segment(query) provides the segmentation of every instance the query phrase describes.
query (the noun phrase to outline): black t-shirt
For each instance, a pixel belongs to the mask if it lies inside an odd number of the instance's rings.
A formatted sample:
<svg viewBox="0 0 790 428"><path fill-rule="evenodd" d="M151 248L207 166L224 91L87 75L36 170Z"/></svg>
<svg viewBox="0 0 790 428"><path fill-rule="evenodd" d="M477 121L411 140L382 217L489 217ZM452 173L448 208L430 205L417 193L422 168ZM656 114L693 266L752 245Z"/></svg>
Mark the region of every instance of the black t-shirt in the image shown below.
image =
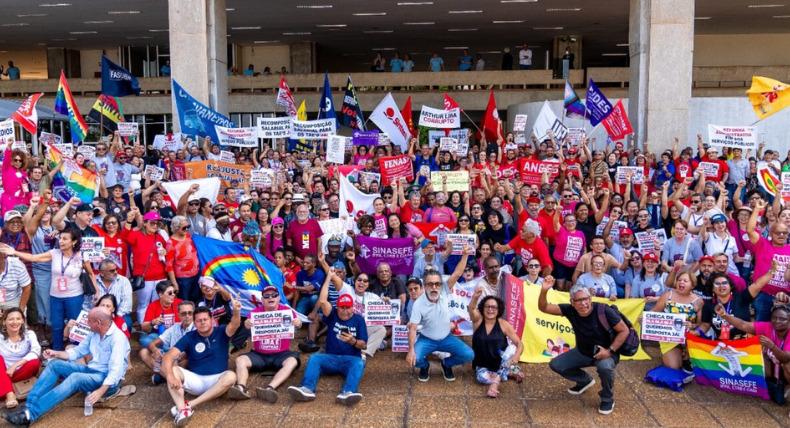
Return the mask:
<svg viewBox="0 0 790 428"><path fill-rule="evenodd" d="M230 322L232 314L232 309L229 302L224 299L219 293L216 293L213 299L208 300L204 297L197 303L197 307L204 306L210 308L215 327L219 325L226 324Z"/></svg>
<svg viewBox="0 0 790 428"><path fill-rule="evenodd" d="M386 297L392 299L398 299L401 294L406 294L406 288L402 281L400 281L397 277L393 277L387 287L382 286L381 282L376 277L372 277L370 285L370 292L371 292L381 297Z"/></svg>
<svg viewBox="0 0 790 428"><path fill-rule="evenodd" d="M98 233L90 226L85 228L86 229L81 229L75 222L71 221L65 221L65 226L64 230L68 229L77 230L80 232L82 237L99 237Z"/></svg>
<svg viewBox="0 0 790 428"><path fill-rule="evenodd" d="M591 243L596 234L597 224L593 215L589 215L585 222L577 222L576 228L581 231L585 235L585 239L588 244Z"/></svg>
<svg viewBox="0 0 790 428"><path fill-rule="evenodd" d="M488 241L501 244L506 244L516 236L517 236L512 227L508 226L504 226L498 230L488 227L480 234L481 241Z"/></svg>
<svg viewBox="0 0 790 428"><path fill-rule="evenodd" d="M576 310L569 304L560 304L559 306L562 313L570 322L575 332L576 346L581 353L592 358L594 354L593 349L596 344L604 348L609 348L611 344L612 339L609 333L598 319L597 307L603 303L593 303L592 312L586 317L580 316ZM619 314L606 304L605 313L607 320L612 328L622 320Z"/></svg>
<svg viewBox="0 0 790 428"><path fill-rule="evenodd" d="M742 320L750 320L750 305L754 299L748 289L738 292L734 292L731 297L728 303L722 305L727 313L736 317ZM702 322L710 323L718 339L720 335L722 325L727 323L715 313L716 297L705 302L702 312ZM729 339L733 339L741 337L746 333L731 326Z"/></svg>

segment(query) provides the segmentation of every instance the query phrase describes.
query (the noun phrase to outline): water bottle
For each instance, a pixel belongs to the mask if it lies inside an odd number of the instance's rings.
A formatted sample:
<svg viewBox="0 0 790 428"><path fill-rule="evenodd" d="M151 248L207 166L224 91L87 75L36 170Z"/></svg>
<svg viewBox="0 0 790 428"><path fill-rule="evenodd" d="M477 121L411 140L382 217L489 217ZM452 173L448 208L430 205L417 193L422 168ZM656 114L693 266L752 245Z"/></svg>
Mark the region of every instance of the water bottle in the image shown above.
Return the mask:
<svg viewBox="0 0 790 428"><path fill-rule="evenodd" d="M84 402L84 416L91 416L93 413L93 406L89 401L87 395Z"/></svg>

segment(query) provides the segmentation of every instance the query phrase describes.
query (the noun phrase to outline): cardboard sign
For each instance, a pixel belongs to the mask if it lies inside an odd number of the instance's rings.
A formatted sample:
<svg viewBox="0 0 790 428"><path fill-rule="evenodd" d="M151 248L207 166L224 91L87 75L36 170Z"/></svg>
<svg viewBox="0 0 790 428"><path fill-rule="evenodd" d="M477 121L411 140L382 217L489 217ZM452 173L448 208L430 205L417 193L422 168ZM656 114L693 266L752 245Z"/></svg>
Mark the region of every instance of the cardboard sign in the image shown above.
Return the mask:
<svg viewBox="0 0 790 428"><path fill-rule="evenodd" d="M250 183L253 187L260 188L265 188L272 187L274 179L275 174L273 169L267 168L260 168L251 170L251 174Z"/></svg>
<svg viewBox="0 0 790 428"><path fill-rule="evenodd" d="M317 140L327 139L329 135L336 135L336 119L319 119L321 120L305 121L293 121L293 127L290 138L293 139L319 139Z"/></svg>
<svg viewBox="0 0 790 428"><path fill-rule="evenodd" d="M235 163L235 156L233 152L221 150L220 153L220 161L223 162L231 163Z"/></svg>
<svg viewBox="0 0 790 428"><path fill-rule="evenodd" d="M436 191L443 189L443 177L446 177L446 190L449 192L455 191L466 192L470 191L470 180L469 171L431 171L430 179Z"/></svg>
<svg viewBox="0 0 790 428"><path fill-rule="evenodd" d="M699 162L699 168L704 174L706 178L717 178L719 174L719 164L714 162Z"/></svg>
<svg viewBox="0 0 790 428"><path fill-rule="evenodd" d="M118 122L117 127L120 137L128 137L135 136L139 135L139 126L137 122Z"/></svg>
<svg viewBox="0 0 790 428"><path fill-rule="evenodd" d="M372 299L365 302L365 317L366 325L370 326L377 325L384 325L388 326L400 324L400 314L401 302L398 300L392 300L388 303L381 300L374 300Z"/></svg>
<svg viewBox="0 0 790 428"><path fill-rule="evenodd" d="M19 150L27 153L28 149L27 144L23 141L16 141L11 145L12 150Z"/></svg>
<svg viewBox="0 0 790 428"><path fill-rule="evenodd" d="M659 312L643 312L641 328L641 338L644 340L681 344L685 343L685 337L686 329L685 322L687 318L687 314L679 314Z"/></svg>
<svg viewBox="0 0 790 428"><path fill-rule="evenodd" d="M449 110L437 109L422 105L419 121L419 126L431 128L452 129L460 127L460 108L454 108Z"/></svg>
<svg viewBox="0 0 790 428"><path fill-rule="evenodd" d="M644 170L642 167L634 166L618 166L616 171L615 182L618 184L627 184L627 180L626 178L629 171L633 174L632 180L632 184L636 184L640 185L644 183Z"/></svg>
<svg viewBox="0 0 790 428"><path fill-rule="evenodd" d="M77 153L82 154L86 159L93 160L95 159L96 150L95 146L92 146L84 144L77 147Z"/></svg>
<svg viewBox="0 0 790 428"><path fill-rule="evenodd" d="M257 341L277 339L292 339L294 336L293 313L289 310L282 310L278 311L254 312L250 313L252 341Z"/></svg>
<svg viewBox="0 0 790 428"><path fill-rule="evenodd" d="M401 178L405 178L409 182L414 179L412 164L410 157L407 155L397 155L399 156L379 157L379 164L382 181L381 185L388 186Z"/></svg>
<svg viewBox="0 0 790 428"><path fill-rule="evenodd" d="M73 158L75 152L73 143L67 143L63 144L57 144L53 146L60 151L64 158Z"/></svg>
<svg viewBox="0 0 790 428"><path fill-rule="evenodd" d="M474 250L476 247L477 236L474 234L465 234L449 233L446 237L447 240L452 246L451 254L456 255L463 255L463 251L465 245Z"/></svg>
<svg viewBox="0 0 790 428"><path fill-rule="evenodd" d="M392 325L392 334L391 338L392 342L392 352L409 352L409 341L408 337L409 331L408 325Z"/></svg>
<svg viewBox="0 0 790 428"><path fill-rule="evenodd" d="M747 126L721 126L708 124L708 141L711 146L736 148L740 148L744 151L749 150L756 150L757 146L757 133L755 127Z"/></svg>
<svg viewBox="0 0 790 428"><path fill-rule="evenodd" d="M146 165L143 175L143 179L148 179L154 181L160 181L164 178L165 170L164 168L161 168L154 165Z"/></svg>
<svg viewBox="0 0 790 428"><path fill-rule="evenodd" d="M790 201L790 172L783 172L781 175L781 182L782 184L780 192L785 206L787 206Z"/></svg>
<svg viewBox="0 0 790 428"><path fill-rule="evenodd" d="M58 145L62 144L62 139L59 135L43 131L39 134L39 142L43 145Z"/></svg>
<svg viewBox="0 0 790 428"><path fill-rule="evenodd" d="M453 153L457 150L458 140L454 138L450 137L440 137L439 148L440 151L447 151Z"/></svg>
<svg viewBox="0 0 790 428"><path fill-rule="evenodd" d="M256 127L231 128L215 125L215 131L217 135L220 146L245 147L250 148L254 148L258 147L258 128Z"/></svg>
<svg viewBox="0 0 790 428"><path fill-rule="evenodd" d="M14 122L11 118L0 122L0 143L5 151L5 145L10 143L13 144L16 140L15 135Z"/></svg>
<svg viewBox="0 0 790 428"><path fill-rule="evenodd" d="M345 157L346 137L337 135L332 135L327 138L326 153L326 161L330 163L340 164L344 164Z"/></svg>
<svg viewBox="0 0 790 428"><path fill-rule="evenodd" d="M528 116L529 115L523 114L517 114L514 119L513 126L513 131L516 132L524 132L526 131L526 127Z"/></svg>
<svg viewBox="0 0 790 428"><path fill-rule="evenodd" d="M381 174L362 171L358 171L358 177L359 183L363 186L368 186L374 181L381 184Z"/></svg>
<svg viewBox="0 0 790 428"><path fill-rule="evenodd" d="M92 263L96 263L100 262L106 257L103 252L105 244L105 237L83 237L81 243L81 251L82 257Z"/></svg>
<svg viewBox="0 0 790 428"><path fill-rule="evenodd" d="M568 132L566 136L566 139L570 146L577 147L581 145L583 140L586 135L585 128L568 128Z"/></svg>
<svg viewBox="0 0 790 428"><path fill-rule="evenodd" d="M459 145L466 143L468 148L469 136L469 130L465 128L461 129L455 129L450 131L449 135L446 135L445 130L436 130L432 129L428 131L428 138L429 146L433 148L438 146L441 138L446 137L453 138L457 140Z"/></svg>
<svg viewBox="0 0 790 428"><path fill-rule="evenodd" d="M184 144L182 140L182 136L179 132L174 134L165 135L163 134L159 134L154 137L153 146L154 149L162 151L176 151L180 150L184 148Z"/></svg>
<svg viewBox="0 0 790 428"><path fill-rule="evenodd" d="M288 138L292 132L292 117L275 117L271 118L265 117L259 117L257 120L257 130L258 138Z"/></svg>
<svg viewBox="0 0 790 428"><path fill-rule="evenodd" d="M615 242L619 241L620 231L628 227L627 222L621 221L616 221L612 227L609 235ZM602 235L605 228L610 220L609 217L604 217L601 222L596 228L596 235Z"/></svg>
<svg viewBox="0 0 790 428"><path fill-rule="evenodd" d="M80 343L88 337L92 332L88 324L88 311L82 310L78 316L76 320L76 324L72 327L69 333L69 340L78 343Z"/></svg>
<svg viewBox="0 0 790 428"><path fill-rule="evenodd" d="M634 235L637 241L638 247L642 254L649 252L657 253L655 241L659 240L659 250L667 240L666 231L662 228L660 229L656 229L652 231L640 232L635 233Z"/></svg>

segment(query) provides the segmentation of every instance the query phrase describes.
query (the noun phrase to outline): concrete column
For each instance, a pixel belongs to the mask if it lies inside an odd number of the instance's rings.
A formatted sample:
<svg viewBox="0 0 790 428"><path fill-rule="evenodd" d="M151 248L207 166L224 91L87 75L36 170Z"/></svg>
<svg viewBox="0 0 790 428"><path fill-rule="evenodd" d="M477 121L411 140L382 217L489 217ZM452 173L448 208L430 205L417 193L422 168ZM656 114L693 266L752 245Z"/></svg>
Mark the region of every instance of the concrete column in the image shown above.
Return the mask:
<svg viewBox="0 0 790 428"><path fill-rule="evenodd" d="M630 0L629 41L631 75L629 93L629 116L635 131L637 145L647 141L652 152L670 148L674 137L680 137L682 146L685 142L689 123L689 104L691 96L694 31L694 2L687 0Z"/></svg>
<svg viewBox="0 0 790 428"><path fill-rule="evenodd" d="M294 74L307 74L316 72L316 47L314 42L308 42L295 42L290 45L290 50L291 68L287 72Z"/></svg>
<svg viewBox="0 0 790 428"><path fill-rule="evenodd" d="M228 114L227 40L226 0L168 0L171 76L194 97L222 114ZM175 131L180 130L176 106L171 100Z"/></svg>

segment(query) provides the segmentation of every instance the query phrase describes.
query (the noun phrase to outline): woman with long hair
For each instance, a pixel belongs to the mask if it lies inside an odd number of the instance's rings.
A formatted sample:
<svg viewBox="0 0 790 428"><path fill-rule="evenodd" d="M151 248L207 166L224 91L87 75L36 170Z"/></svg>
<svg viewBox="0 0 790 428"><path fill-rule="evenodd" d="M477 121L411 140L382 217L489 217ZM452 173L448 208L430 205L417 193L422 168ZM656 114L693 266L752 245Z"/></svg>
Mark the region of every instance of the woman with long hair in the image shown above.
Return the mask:
<svg viewBox="0 0 790 428"><path fill-rule="evenodd" d="M652 310L654 312L661 312L685 315L687 331L694 331L700 325L703 300L693 292L695 285L696 277L686 270L677 275L674 284L674 289L663 294L658 300ZM660 347L663 365L677 370L682 368L688 373L691 369L690 362L683 346L678 344L661 342Z"/></svg>
<svg viewBox="0 0 790 428"><path fill-rule="evenodd" d="M13 383L29 379L37 375L41 367L40 358L42 351L35 332L26 328L26 319L22 310L17 307L4 310L0 330L0 396L5 397L5 404L7 409L17 408L18 402L13 387Z"/></svg>
<svg viewBox="0 0 790 428"><path fill-rule="evenodd" d="M0 212L5 213L12 210L16 205L28 205L30 198L30 194L28 184L27 163L28 159L27 155L23 150L12 150L12 141L9 141L6 145L3 158L2 167L2 178L3 192L0 198Z"/></svg>
<svg viewBox="0 0 790 428"><path fill-rule="evenodd" d="M120 236L121 225L122 223L121 217L115 214L108 214L102 220L102 225L93 225L92 228L97 232L99 236L104 238L105 246L109 253L108 258L112 259L119 267L119 274L129 277L129 249L126 243Z"/></svg>
<svg viewBox="0 0 790 428"><path fill-rule="evenodd" d="M286 244L285 231L285 221L280 217L273 217L271 223L271 228L270 232L264 235L260 246L262 250L262 254L269 260L274 261L276 251L284 248Z"/></svg>

